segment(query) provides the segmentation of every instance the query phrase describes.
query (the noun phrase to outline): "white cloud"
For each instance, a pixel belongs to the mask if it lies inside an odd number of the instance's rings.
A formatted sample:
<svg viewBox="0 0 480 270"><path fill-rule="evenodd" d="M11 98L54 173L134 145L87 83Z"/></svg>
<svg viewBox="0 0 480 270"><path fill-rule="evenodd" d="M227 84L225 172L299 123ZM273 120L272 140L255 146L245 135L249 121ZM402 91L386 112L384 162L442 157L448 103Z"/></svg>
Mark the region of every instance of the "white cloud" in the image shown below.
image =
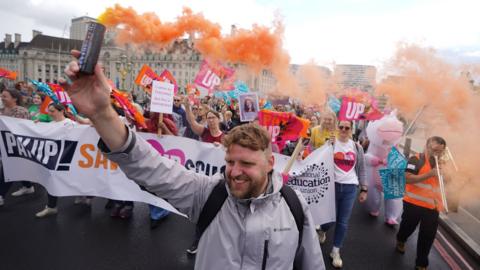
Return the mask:
<svg viewBox="0 0 480 270"><path fill-rule="evenodd" d="M340 8L332 8L336 3L329 2L330 12L319 12L323 16L320 17L310 10L306 15L295 13L288 2L248 0L243 1L207 0L202 1L190 0L183 1L109 0L100 1L96 0L69 1L47 0L17 0L15 1L3 1L0 13L0 38L6 33L20 32L24 35L23 40L28 41L31 36L31 29L37 29L47 34L61 36L65 25L69 25L72 17L86 15L96 17L107 8L118 2L125 6L132 6L138 13L155 12L162 21L171 21L181 14L182 6L188 6L195 12L201 12L208 19L221 25L224 33L228 33L232 24L242 28L250 28L253 23L271 26L276 10L285 16L286 31L285 36L285 47L295 63L303 63L313 58L319 63L330 63L334 61L338 63L378 64L390 57L394 52L396 45L399 41L411 42L440 49L468 48L472 51L480 51L480 31L477 26L476 20L480 2L471 0L435 0L420 1L405 7L396 2L396 8L384 9L366 14L362 13L343 12ZM296 7L295 12L306 11L310 6L318 8L322 5L304 0L300 9ZM354 0L354 4L371 3L364 0Z"/></svg>
<svg viewBox="0 0 480 270"><path fill-rule="evenodd" d="M475 57L480 57L480 50L476 51L470 51L463 53L464 56Z"/></svg>
<svg viewBox="0 0 480 270"><path fill-rule="evenodd" d="M315 18L288 26L287 39L287 44L295 61L302 63L314 56L319 62L329 62L334 60L338 63L354 63L377 64L392 56L398 42L408 42L439 49L467 46L475 46L480 49L480 32L474 21L479 9L467 4L472 1L436 1L414 6L404 10L379 14L370 15L342 16L334 15L327 17ZM302 50L293 50L293 48L302 48Z"/></svg>

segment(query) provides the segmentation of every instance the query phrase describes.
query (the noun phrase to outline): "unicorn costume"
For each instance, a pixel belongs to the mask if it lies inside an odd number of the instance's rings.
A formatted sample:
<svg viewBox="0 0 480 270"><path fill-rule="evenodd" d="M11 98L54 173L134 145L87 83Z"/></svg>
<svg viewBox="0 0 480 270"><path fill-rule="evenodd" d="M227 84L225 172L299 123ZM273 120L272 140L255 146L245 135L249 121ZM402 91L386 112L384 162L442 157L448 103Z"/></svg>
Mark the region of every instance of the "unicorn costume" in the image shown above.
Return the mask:
<svg viewBox="0 0 480 270"><path fill-rule="evenodd" d="M400 141L403 131L403 124L397 119L395 110L393 112L385 116L378 120L370 122L366 129L367 136L370 143L367 151L365 155L367 171L368 195L366 206L370 214L375 217L379 215L381 204L383 188L380 175L378 170L386 167L386 160L390 149ZM397 199L391 199L385 200L385 222L390 225L398 224L402 210L402 198Z"/></svg>

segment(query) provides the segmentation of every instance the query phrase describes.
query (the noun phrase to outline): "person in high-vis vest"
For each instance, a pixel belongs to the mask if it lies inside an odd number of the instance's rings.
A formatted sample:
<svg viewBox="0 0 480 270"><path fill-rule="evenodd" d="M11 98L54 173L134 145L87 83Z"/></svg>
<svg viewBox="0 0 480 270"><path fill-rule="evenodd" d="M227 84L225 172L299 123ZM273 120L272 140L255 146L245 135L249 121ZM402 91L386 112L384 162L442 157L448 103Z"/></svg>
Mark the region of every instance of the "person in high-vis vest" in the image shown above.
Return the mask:
<svg viewBox="0 0 480 270"><path fill-rule="evenodd" d="M396 248L399 253L405 253L405 243L409 237L415 230L420 222L417 245L416 268L418 270L427 269L428 263L428 256L437 232L439 212L444 211L436 165L435 156L442 157L446 147L446 142L442 137L435 136L428 139L426 145L424 152L411 157L408 162L406 170L406 181L405 194L403 200L403 210L402 219L397 236L397 243ZM441 176L447 181L448 177L445 173L441 160L439 164Z"/></svg>

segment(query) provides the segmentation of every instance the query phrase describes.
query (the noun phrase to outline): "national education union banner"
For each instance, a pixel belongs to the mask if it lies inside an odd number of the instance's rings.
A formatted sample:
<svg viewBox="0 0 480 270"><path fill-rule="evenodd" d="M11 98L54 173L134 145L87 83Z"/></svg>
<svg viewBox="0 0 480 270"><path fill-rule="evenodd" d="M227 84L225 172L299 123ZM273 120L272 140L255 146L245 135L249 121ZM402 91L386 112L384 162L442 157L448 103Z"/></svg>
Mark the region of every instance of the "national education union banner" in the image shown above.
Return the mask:
<svg viewBox="0 0 480 270"><path fill-rule="evenodd" d="M319 225L336 221L334 182L333 146L329 144L325 145L317 149L301 161L297 161L293 166L289 173L289 178L287 184L296 190L300 191L309 205L315 224Z"/></svg>

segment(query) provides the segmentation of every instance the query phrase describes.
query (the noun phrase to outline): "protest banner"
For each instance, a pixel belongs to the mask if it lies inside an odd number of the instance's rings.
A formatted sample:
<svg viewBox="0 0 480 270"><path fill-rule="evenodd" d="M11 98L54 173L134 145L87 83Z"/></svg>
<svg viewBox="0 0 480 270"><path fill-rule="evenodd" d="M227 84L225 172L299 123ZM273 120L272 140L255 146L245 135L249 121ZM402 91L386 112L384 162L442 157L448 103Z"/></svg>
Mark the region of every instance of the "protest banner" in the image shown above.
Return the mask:
<svg viewBox="0 0 480 270"><path fill-rule="evenodd" d="M53 103L53 101L49 98L51 97L45 96L44 100L40 106L39 111L39 113L44 114L48 114L48 108L51 103Z"/></svg>
<svg viewBox="0 0 480 270"><path fill-rule="evenodd" d="M345 120L351 121L356 120L376 120L380 119L384 115L372 104L376 104L372 101L373 97L366 99L364 98L360 99L353 97L344 96L341 103L340 110L338 113L338 120L342 121Z"/></svg>
<svg viewBox="0 0 480 270"><path fill-rule="evenodd" d="M207 94L213 93L214 90L230 90L234 89L233 81L234 69L224 66L218 63L216 64L212 64L203 59L200 69L195 78L194 82L200 91L202 88L208 92ZM202 94L205 95L205 93Z"/></svg>
<svg viewBox="0 0 480 270"><path fill-rule="evenodd" d="M147 93L151 94L151 91L152 83L155 79L156 80L160 81L161 79L149 66L145 65L143 65L138 74L135 80L135 83L143 88Z"/></svg>
<svg viewBox="0 0 480 270"><path fill-rule="evenodd" d="M160 81L166 82L172 84L174 88L173 88L175 96L177 94L178 90L178 85L176 80L172 74L169 70L165 69L160 75Z"/></svg>
<svg viewBox="0 0 480 270"><path fill-rule="evenodd" d="M385 199L394 199L403 198L405 189L405 170L407 165L407 161L399 151L396 147L392 147L392 148L388 155L387 162L387 168L381 169L379 171L380 176L382 180L383 190Z"/></svg>
<svg viewBox="0 0 480 270"><path fill-rule="evenodd" d="M254 120L258 118L259 107L258 100L258 95L255 93L245 93L247 94L243 94L239 95L239 104L240 120L243 122L249 122Z"/></svg>
<svg viewBox="0 0 480 270"><path fill-rule="evenodd" d="M53 196L93 196L102 197L118 200L128 200L148 203L182 215L167 202L151 194L140 189L138 185L128 179L118 166L106 158L97 147L99 136L92 127L85 125L79 125L66 128L56 123L34 123L28 120L0 116L0 147L6 182L27 180L42 184ZM209 143L203 143L183 137L167 136L160 137L155 134L145 133L136 133L142 137L162 156L182 164L186 169L207 175L212 175L225 170L224 150ZM331 203L326 201L334 195L333 188L325 184L334 184L325 178L333 172L333 161L331 153L324 153L315 151L305 160L300 162L296 161L291 170L291 186L300 190L310 205L314 205L312 213L315 220L323 220L320 216L331 212L334 207ZM282 171L289 157L275 153L275 170ZM333 220L330 215L326 220ZM327 191L333 194L326 194Z"/></svg>
<svg viewBox="0 0 480 270"><path fill-rule="evenodd" d="M172 114L174 90L174 85L170 83L159 81L153 81L152 86L152 94L151 99L150 110L153 112Z"/></svg>
<svg viewBox="0 0 480 270"><path fill-rule="evenodd" d="M337 113L339 112L341 107L341 103L339 99L331 95L330 95L327 102L329 107L333 112Z"/></svg>
<svg viewBox="0 0 480 270"><path fill-rule="evenodd" d="M284 147L287 141L296 141L300 137L308 138L307 131L311 121L298 117L292 113L286 112L278 112L266 110L261 110L258 115L259 120L259 124L267 128L272 138L272 143L276 143L281 151Z"/></svg>
<svg viewBox="0 0 480 270"><path fill-rule="evenodd" d="M336 221L334 179L333 148L329 145L325 145L320 148L315 150L305 159L300 161L296 161L290 170L287 184L296 190L302 193L306 201L313 216L314 224L319 225Z"/></svg>
<svg viewBox="0 0 480 270"><path fill-rule="evenodd" d="M170 71L166 69L159 75L156 74L149 66L145 65L143 65L137 76L135 80L135 83L140 86L149 94L151 94L153 81L161 81L173 84L174 88L174 94L177 94L178 90L178 85L176 80Z"/></svg>
<svg viewBox="0 0 480 270"><path fill-rule="evenodd" d="M5 78L11 80L16 80L17 76L16 72L11 71L6 69L0 68L0 78Z"/></svg>

